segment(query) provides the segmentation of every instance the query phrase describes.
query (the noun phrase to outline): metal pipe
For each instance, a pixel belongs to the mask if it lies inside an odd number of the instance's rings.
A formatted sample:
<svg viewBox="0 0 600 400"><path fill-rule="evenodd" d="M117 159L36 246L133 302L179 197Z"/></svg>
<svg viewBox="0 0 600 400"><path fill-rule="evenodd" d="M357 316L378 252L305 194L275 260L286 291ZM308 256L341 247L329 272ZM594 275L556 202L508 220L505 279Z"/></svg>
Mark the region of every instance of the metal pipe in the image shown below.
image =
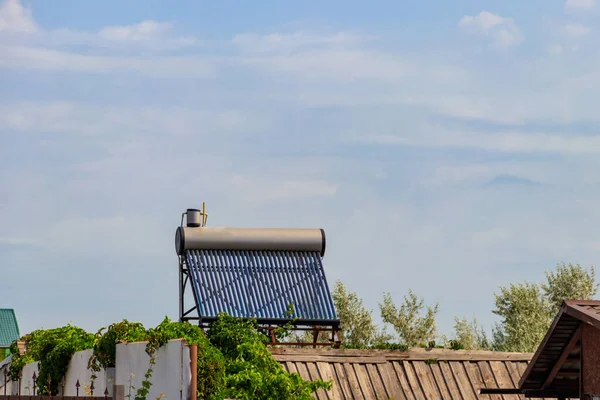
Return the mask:
<svg viewBox="0 0 600 400"><path fill-rule="evenodd" d="M189 400L197 400L197 345L189 345L190 355L191 380L190 385L190 391L189 396L190 396Z"/></svg>

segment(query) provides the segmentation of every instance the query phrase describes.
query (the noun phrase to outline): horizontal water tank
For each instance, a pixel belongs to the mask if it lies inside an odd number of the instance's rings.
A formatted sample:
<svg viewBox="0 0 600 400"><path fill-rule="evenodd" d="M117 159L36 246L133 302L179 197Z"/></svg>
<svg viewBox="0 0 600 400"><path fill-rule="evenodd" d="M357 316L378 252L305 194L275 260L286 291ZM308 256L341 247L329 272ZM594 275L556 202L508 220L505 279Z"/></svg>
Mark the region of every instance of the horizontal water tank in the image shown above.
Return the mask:
<svg viewBox="0 0 600 400"><path fill-rule="evenodd" d="M177 227L175 242L177 254L182 255L185 250L249 250L264 251L268 250L277 251L314 251L324 255L326 244L325 233L323 229L296 229L274 228L228 228L206 227Z"/></svg>

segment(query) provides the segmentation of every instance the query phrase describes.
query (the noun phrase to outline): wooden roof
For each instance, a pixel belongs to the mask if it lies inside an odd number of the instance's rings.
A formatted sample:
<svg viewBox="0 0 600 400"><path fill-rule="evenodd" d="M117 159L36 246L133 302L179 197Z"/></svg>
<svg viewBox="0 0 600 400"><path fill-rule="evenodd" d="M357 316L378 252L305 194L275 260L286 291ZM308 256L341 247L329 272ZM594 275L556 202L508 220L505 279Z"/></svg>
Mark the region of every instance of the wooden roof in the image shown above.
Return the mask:
<svg viewBox="0 0 600 400"><path fill-rule="evenodd" d="M581 348L580 343L581 325L585 323L600 329L600 301L591 300L587 301L565 300L562 305L560 310L522 377L519 382L519 390L523 393L533 396L551 395L557 397L579 397L579 373L581 369Z"/></svg>
<svg viewBox="0 0 600 400"><path fill-rule="evenodd" d="M477 399L508 400L524 399L523 395L517 394L479 394L480 388L515 388L532 357L532 353L504 353L500 352L435 349L411 349L407 351L397 351L294 348L271 348L272 355L290 372L297 372L305 379L313 380L318 379L333 380L333 388L330 392L321 391L317 393L317 399L387 399L402 400L416 399L420 400Z"/></svg>

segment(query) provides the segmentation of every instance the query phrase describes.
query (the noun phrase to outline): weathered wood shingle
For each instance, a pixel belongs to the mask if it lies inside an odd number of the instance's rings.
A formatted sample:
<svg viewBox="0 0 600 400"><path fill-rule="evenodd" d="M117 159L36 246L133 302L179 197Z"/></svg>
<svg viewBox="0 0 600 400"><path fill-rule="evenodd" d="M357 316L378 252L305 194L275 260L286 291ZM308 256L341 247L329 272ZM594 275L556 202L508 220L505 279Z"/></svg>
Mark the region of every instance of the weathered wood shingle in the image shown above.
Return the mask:
<svg viewBox="0 0 600 400"><path fill-rule="evenodd" d="M532 356L530 353L507 353L480 351L456 351L440 349L412 349L406 351L350 350L320 349L272 348L271 352L287 371L299 373L304 379L320 379L333 381L333 389L328 392L320 390L315 397L319 399L383 399L406 400L468 400L473 399L510 400L523 399L523 395L484 395L478 393L480 388L513 388L517 386L520 378Z"/></svg>

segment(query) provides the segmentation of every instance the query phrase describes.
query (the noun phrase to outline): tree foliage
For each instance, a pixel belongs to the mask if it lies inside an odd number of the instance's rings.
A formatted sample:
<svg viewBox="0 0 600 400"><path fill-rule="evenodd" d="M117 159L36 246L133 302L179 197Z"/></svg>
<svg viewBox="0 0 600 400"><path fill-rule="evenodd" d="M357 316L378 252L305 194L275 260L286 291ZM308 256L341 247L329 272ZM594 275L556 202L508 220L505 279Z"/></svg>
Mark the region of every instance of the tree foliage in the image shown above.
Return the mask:
<svg viewBox="0 0 600 400"><path fill-rule="evenodd" d="M439 308L439 304L425 307L424 300L419 298L411 289L398 309L389 293L384 294L383 303L379 303L382 318L384 322L391 324L399 336L402 342L408 346L417 346L429 343L435 340L437 335L436 324L435 318ZM424 315L421 314L425 311Z"/></svg>
<svg viewBox="0 0 600 400"><path fill-rule="evenodd" d="M502 351L529 352L536 348L541 341L547 330L550 316L548 303L539 284L525 282L517 284L511 284L507 287L501 287L500 294L497 294L495 302L496 308L493 312L502 318L502 324L494 328L494 349Z"/></svg>
<svg viewBox="0 0 600 400"><path fill-rule="evenodd" d="M355 348L364 348L369 346L375 341L378 336L377 328L372 317L372 312L365 307L361 298L354 292L350 291L339 281L337 281L332 294L337 314L340 321L344 346Z"/></svg>
<svg viewBox="0 0 600 400"><path fill-rule="evenodd" d="M598 287L595 281L595 272L593 266L588 270L579 265L561 263L557 265L555 270L546 273L546 282L540 284L527 282L515 284L500 288L500 293L495 295L495 302L496 308L493 312L501 317L501 321L493 330L493 349L501 351L531 352L535 350L543 338L563 301L567 299L583 300L590 299L596 294Z"/></svg>
<svg viewBox="0 0 600 400"><path fill-rule="evenodd" d="M595 280L595 271L593 265L588 269L583 268L578 264L568 264L562 263L557 265L556 270L546 272L546 282L542 284L542 288L546 297L550 304L550 311L553 317L557 313L564 299L584 300L588 300L593 298L597 292L599 287Z"/></svg>
<svg viewBox="0 0 600 400"><path fill-rule="evenodd" d="M469 350L491 350L491 344L483 328L478 325L476 318L470 323L466 317L461 318L455 317L454 334L454 340L461 348Z"/></svg>
<svg viewBox="0 0 600 400"><path fill-rule="evenodd" d="M311 381L305 381L297 374L289 374L271 355L263 342L269 339L257 330L254 321L245 321L225 315L221 315L218 321L212 324L207 336L213 346L219 349L225 358L225 390L219 394L219 398L252 399L312 399L312 393L319 389L331 389L332 383L319 380Z"/></svg>

